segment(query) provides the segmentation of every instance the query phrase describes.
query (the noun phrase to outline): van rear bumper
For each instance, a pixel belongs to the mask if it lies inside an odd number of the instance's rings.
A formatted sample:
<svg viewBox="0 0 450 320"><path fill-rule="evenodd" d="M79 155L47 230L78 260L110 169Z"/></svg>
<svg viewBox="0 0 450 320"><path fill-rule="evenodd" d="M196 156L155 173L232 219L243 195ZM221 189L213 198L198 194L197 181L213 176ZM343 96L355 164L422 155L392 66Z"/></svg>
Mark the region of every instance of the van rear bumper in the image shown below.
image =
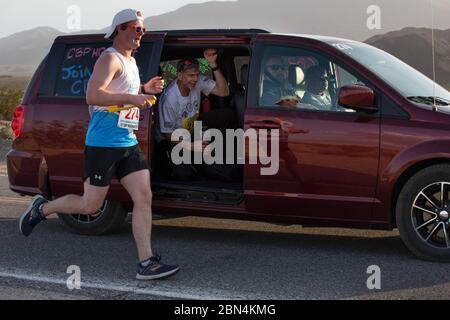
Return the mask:
<svg viewBox="0 0 450 320"><path fill-rule="evenodd" d="M20 151L12 149L7 155L6 159L7 161L7 169L9 182L11 190L22 195L32 195L41 194L48 198L51 196L49 185L48 173L48 169L44 156L38 151L34 152Z"/></svg>

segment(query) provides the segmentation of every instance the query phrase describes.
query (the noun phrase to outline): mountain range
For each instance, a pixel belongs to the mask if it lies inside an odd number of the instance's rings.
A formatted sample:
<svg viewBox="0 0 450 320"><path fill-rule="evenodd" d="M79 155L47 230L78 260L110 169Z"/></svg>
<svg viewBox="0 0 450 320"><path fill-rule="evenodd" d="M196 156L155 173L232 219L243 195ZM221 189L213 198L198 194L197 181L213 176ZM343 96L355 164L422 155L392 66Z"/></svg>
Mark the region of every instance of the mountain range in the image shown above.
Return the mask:
<svg viewBox="0 0 450 320"><path fill-rule="evenodd" d="M390 53L420 71L431 79L433 76L433 66L432 33L431 29L423 28L406 28L399 31L396 31L370 38L365 42ZM436 82L440 84L444 87L450 90L450 29L448 30L435 30L435 41L434 42Z"/></svg>

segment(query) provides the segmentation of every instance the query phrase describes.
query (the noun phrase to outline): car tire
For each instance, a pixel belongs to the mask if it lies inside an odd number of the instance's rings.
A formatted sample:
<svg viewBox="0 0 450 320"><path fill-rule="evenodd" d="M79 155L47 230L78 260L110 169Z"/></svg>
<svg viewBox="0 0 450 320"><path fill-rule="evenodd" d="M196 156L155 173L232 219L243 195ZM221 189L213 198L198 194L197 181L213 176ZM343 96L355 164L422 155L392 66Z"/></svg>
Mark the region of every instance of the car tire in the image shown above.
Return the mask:
<svg viewBox="0 0 450 320"><path fill-rule="evenodd" d="M450 165L434 165L421 170L409 179L402 189L397 200L396 207L396 220L401 238L404 243L411 252L421 259L440 262L450 262L450 219L449 215L450 211L449 205L450 179Z"/></svg>
<svg viewBox="0 0 450 320"><path fill-rule="evenodd" d="M101 209L96 214L88 216L84 215L74 214L70 215L66 214L58 214L59 218L63 223L71 232L83 235L104 235L112 233L116 231L122 227L128 215L128 213L120 202L105 201Z"/></svg>

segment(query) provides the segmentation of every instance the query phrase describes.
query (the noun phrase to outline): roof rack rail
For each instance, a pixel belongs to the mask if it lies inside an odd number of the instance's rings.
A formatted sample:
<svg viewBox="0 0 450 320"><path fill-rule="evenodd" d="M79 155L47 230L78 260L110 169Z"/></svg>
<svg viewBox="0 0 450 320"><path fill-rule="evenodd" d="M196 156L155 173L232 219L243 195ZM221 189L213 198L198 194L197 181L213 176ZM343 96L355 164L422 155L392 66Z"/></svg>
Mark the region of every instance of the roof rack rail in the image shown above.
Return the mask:
<svg viewBox="0 0 450 320"><path fill-rule="evenodd" d="M151 32L163 32L169 35L202 35L219 34L242 35L262 33L269 33L271 32L266 30L260 29L188 29L186 30L151 30Z"/></svg>

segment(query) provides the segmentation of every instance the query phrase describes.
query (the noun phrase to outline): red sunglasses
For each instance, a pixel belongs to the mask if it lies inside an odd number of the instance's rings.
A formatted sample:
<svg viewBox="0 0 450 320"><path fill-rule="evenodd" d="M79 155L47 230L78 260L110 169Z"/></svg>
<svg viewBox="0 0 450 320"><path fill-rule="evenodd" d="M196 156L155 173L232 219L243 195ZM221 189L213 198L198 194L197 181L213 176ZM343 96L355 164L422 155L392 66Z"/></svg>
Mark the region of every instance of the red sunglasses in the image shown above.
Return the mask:
<svg viewBox="0 0 450 320"><path fill-rule="evenodd" d="M146 29L147 28L136 25L131 26L131 28L137 33L146 33Z"/></svg>

